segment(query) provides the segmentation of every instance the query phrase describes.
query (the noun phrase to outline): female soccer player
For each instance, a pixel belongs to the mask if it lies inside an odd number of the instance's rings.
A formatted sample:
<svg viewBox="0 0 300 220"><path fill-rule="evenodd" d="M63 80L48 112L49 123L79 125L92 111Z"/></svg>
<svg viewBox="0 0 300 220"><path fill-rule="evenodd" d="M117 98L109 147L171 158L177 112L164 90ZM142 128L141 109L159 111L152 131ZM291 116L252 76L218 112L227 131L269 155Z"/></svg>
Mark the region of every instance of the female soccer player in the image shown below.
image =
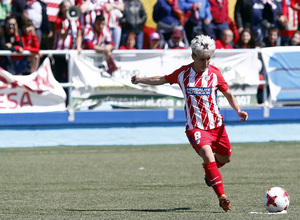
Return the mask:
<svg viewBox="0 0 300 220"><path fill-rule="evenodd" d="M222 92L229 102L232 108L235 110L242 121L247 120L248 116L247 112L241 110L235 98L232 94L219 69L209 64L216 47L213 39L208 36L202 35L198 35L191 41L192 56L193 62L178 69L169 75L148 77L140 77L136 75L131 78L131 83L136 84L141 83L151 85L161 85L167 83L171 84L176 83L180 86L184 96L185 102L186 124L186 134L191 144L196 151L203 159L203 166L206 176L207 184L211 186L219 198L219 204L226 212L232 208L229 200L225 194L221 175L218 169L230 161L231 151L231 146L224 125L222 116L217 105L217 98L216 93L218 89Z"/></svg>

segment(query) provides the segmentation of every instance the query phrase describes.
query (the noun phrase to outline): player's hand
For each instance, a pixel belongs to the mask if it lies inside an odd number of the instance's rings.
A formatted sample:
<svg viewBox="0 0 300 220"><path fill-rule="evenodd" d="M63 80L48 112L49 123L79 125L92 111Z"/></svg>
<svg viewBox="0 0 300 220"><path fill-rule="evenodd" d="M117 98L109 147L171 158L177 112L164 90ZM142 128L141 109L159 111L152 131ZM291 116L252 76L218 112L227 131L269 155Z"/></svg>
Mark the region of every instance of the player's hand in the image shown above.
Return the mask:
<svg viewBox="0 0 300 220"><path fill-rule="evenodd" d="M29 33L30 31L33 37L36 33L34 26L32 26L29 28Z"/></svg>
<svg viewBox="0 0 300 220"><path fill-rule="evenodd" d="M238 111L238 116L242 119L239 121L243 122L241 121L246 121L248 118L248 113L244 111L240 111L239 113Z"/></svg>
<svg viewBox="0 0 300 220"><path fill-rule="evenodd" d="M17 52L19 53L23 53L24 50L21 46Z"/></svg>
<svg viewBox="0 0 300 220"><path fill-rule="evenodd" d="M10 49L12 46L12 44L8 42L8 43L5 44L6 47Z"/></svg>
<svg viewBox="0 0 300 220"><path fill-rule="evenodd" d="M138 82L139 76L135 75L131 78L131 82L134 84L138 84Z"/></svg>
<svg viewBox="0 0 300 220"><path fill-rule="evenodd" d="M106 45L105 45L103 49L103 52L106 57L111 57L112 55L113 46L110 44Z"/></svg>
<svg viewBox="0 0 300 220"><path fill-rule="evenodd" d="M82 51L82 50L81 46L77 46L77 49L76 49L79 55Z"/></svg>

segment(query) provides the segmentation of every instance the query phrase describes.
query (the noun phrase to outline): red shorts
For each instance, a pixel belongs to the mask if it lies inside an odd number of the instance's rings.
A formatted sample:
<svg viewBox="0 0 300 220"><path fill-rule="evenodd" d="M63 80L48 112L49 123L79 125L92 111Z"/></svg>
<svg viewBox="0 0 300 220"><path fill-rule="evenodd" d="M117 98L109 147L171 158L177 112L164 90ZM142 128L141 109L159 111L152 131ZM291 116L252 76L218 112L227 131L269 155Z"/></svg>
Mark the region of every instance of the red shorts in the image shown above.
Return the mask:
<svg viewBox="0 0 300 220"><path fill-rule="evenodd" d="M223 156L227 156L231 155L231 146L224 124L223 125L217 128L210 130L202 130L198 128L186 131L186 134L191 144L196 151L198 154L200 149L200 148L205 145L210 145L212 148L213 152Z"/></svg>

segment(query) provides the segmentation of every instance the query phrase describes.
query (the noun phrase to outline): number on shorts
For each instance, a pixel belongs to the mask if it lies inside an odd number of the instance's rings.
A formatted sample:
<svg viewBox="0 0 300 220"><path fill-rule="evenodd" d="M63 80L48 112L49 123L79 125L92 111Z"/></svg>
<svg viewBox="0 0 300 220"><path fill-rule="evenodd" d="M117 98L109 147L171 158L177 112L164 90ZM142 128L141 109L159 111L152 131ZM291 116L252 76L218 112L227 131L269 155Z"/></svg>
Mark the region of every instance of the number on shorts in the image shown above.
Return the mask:
<svg viewBox="0 0 300 220"><path fill-rule="evenodd" d="M194 133L194 137L196 144L200 144L201 133L202 132L198 131Z"/></svg>

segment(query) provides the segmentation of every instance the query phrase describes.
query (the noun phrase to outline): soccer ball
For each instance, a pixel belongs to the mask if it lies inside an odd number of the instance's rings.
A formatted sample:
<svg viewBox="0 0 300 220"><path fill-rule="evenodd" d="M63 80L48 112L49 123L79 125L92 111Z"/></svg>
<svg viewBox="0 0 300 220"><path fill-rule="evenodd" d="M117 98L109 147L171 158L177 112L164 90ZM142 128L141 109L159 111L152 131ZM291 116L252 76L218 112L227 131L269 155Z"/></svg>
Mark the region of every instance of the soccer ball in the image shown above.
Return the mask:
<svg viewBox="0 0 300 220"><path fill-rule="evenodd" d="M263 198L263 202L266 209L270 212L280 212L287 209L289 205L290 199L288 194L283 188L279 187L273 187L266 191L266 192Z"/></svg>

